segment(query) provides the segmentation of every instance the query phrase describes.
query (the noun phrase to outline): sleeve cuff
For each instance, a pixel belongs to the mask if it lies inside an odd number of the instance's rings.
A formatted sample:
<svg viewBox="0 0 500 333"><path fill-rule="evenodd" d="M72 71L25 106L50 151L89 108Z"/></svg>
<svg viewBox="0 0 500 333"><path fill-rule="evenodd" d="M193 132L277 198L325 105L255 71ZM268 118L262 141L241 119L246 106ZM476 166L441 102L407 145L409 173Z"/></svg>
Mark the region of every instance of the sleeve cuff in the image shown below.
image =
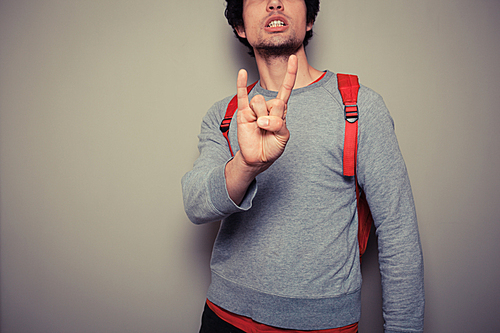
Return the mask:
<svg viewBox="0 0 500 333"><path fill-rule="evenodd" d="M255 178L249 186L245 195L240 205L238 205L232 201L228 194L225 177L225 164L214 169L209 176L208 187L211 203L215 209L224 215L229 215L234 213L248 211L252 206L252 202L257 192L257 183Z"/></svg>

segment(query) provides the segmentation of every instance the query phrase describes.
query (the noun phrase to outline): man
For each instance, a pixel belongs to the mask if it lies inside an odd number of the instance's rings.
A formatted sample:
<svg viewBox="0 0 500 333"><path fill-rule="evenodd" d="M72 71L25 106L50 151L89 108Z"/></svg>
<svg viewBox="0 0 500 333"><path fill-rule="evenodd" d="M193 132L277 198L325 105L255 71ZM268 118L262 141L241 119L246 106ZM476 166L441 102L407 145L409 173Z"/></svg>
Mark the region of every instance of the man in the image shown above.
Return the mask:
<svg viewBox="0 0 500 333"><path fill-rule="evenodd" d="M226 15L238 38L249 47L256 60L260 78L259 82L247 96L247 74L243 69L238 73L237 84L238 110L230 125L229 140L235 155L231 158L228 144L219 129L230 97L216 103L203 119L199 142L200 155L193 167L182 179L185 209L189 218L197 224L223 220L213 249L211 265L212 276L200 332L356 332L360 314L360 298L361 280L357 231L358 226L354 177L345 177L342 172L342 155L344 135L344 111L335 75L328 71L322 72L309 65L304 48L312 34L312 27L319 8L319 1L297 0L227 0ZM383 290L383 306L386 332L423 332L423 262L415 211L409 180L394 132L392 120L380 96L362 85L358 94L359 126L357 169L358 182L365 192L373 215L379 242L379 259Z"/></svg>

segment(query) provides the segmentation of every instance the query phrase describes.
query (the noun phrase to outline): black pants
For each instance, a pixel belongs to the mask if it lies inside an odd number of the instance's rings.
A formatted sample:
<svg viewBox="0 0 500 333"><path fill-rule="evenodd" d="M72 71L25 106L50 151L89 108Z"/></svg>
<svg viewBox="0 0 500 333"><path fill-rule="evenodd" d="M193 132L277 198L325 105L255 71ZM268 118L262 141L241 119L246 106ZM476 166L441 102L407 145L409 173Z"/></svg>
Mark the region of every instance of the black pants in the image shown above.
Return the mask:
<svg viewBox="0 0 500 333"><path fill-rule="evenodd" d="M205 304L204 311L202 315L202 320L201 327L199 333L245 333L245 332L235 327L221 319L209 308L207 304Z"/></svg>

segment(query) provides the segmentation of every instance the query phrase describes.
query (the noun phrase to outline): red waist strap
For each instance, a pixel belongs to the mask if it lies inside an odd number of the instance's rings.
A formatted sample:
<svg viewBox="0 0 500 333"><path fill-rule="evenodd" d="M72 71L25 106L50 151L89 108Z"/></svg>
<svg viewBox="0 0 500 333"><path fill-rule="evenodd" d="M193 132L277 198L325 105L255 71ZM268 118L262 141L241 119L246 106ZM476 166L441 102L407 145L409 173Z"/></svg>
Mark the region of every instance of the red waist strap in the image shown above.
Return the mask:
<svg viewBox="0 0 500 333"><path fill-rule="evenodd" d="M218 317L241 330L251 333L322 333L356 333L358 330L358 322L344 327L329 329L310 331L306 331L283 329L262 324L254 321L250 318L232 313L214 304L207 299L207 303L210 308Z"/></svg>

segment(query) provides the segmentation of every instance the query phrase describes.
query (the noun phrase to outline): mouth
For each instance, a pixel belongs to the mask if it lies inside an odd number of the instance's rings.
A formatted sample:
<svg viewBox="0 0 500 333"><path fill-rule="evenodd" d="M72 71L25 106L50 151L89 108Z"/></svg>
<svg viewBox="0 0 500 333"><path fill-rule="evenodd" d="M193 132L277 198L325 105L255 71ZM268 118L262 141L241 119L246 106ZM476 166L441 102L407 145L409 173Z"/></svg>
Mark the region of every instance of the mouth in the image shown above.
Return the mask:
<svg viewBox="0 0 500 333"><path fill-rule="evenodd" d="M282 27L286 26L285 22L284 22L281 20L274 20L270 22L269 23L267 26L269 28Z"/></svg>
<svg viewBox="0 0 500 333"><path fill-rule="evenodd" d="M279 15L273 15L272 17L268 18L268 19L265 24L265 30L269 32L281 32L287 29L288 27L288 23L286 19L283 16Z"/></svg>

